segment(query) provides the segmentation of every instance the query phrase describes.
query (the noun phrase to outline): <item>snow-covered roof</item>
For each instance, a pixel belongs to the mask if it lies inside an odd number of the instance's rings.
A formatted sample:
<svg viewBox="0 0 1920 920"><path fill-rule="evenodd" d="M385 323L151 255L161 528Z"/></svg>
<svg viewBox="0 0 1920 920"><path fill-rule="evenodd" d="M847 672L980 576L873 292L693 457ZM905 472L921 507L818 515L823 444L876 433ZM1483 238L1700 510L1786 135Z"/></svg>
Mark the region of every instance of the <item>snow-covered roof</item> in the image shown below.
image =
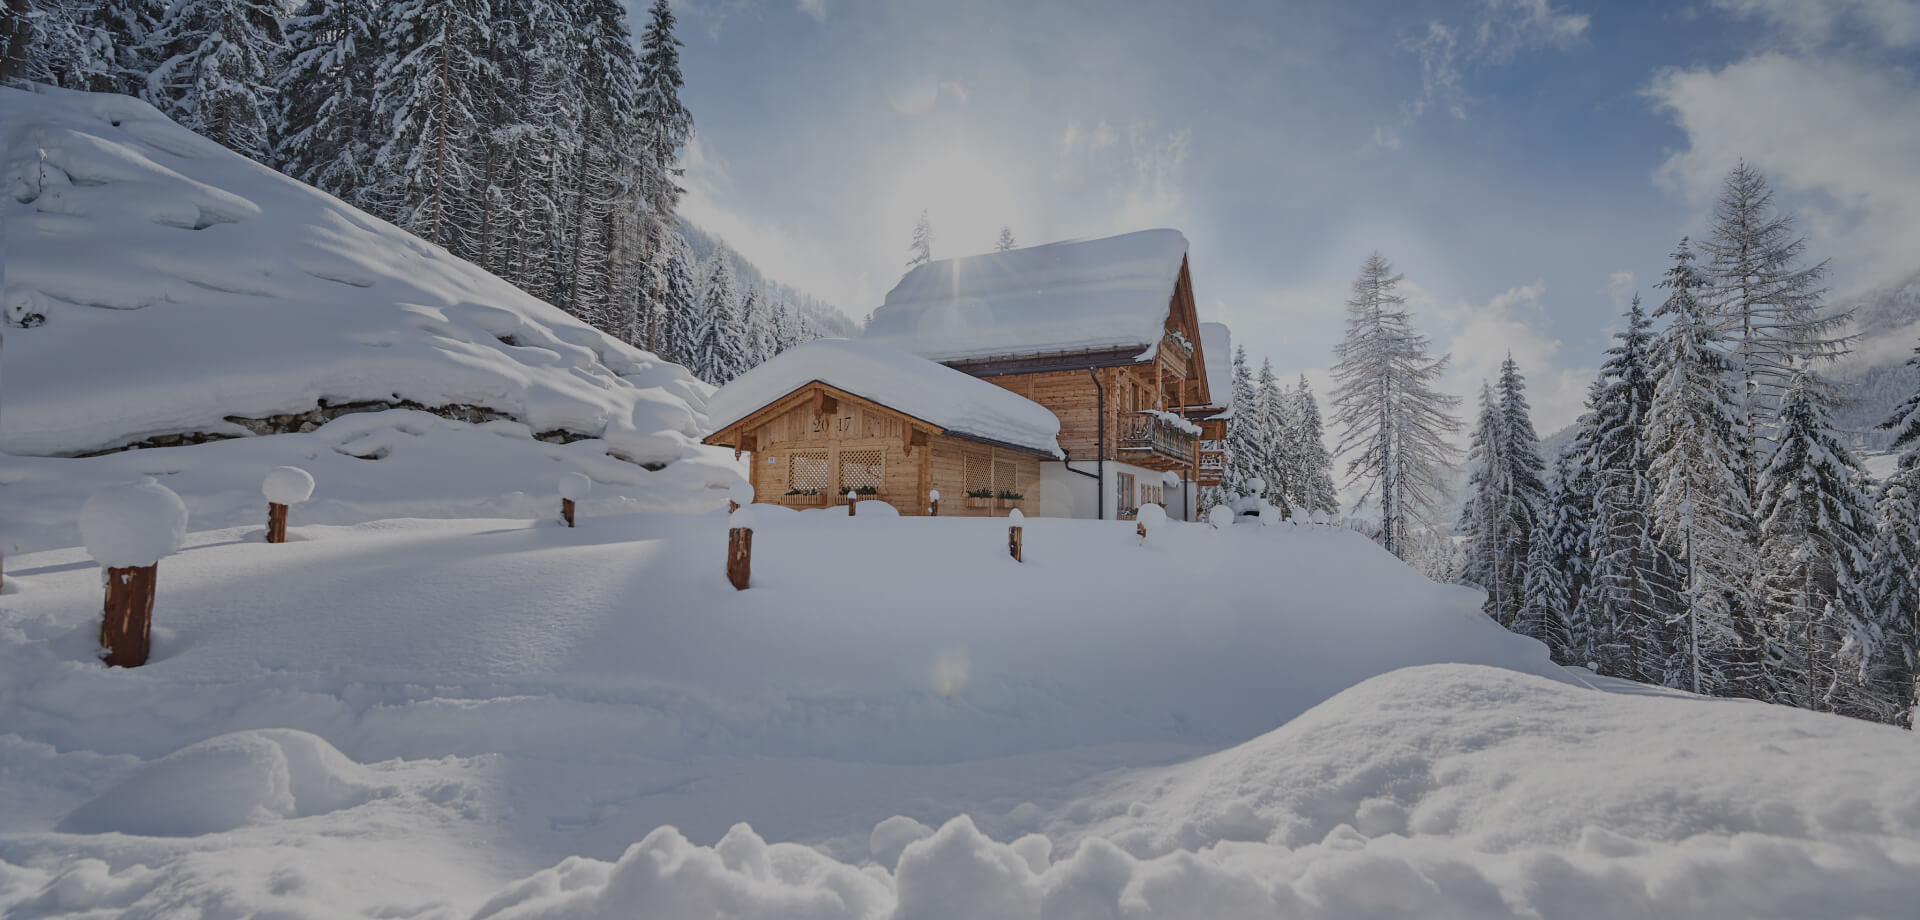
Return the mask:
<svg viewBox="0 0 1920 920"><path fill-rule="evenodd" d="M817 381L944 429L948 434L1030 450L1054 457L1063 456L1058 447L1059 420L1049 409L1000 387L926 359L884 345L841 339L821 339L795 346L756 367L716 391L707 405L712 431L722 431L807 384Z"/></svg>
<svg viewBox="0 0 1920 920"><path fill-rule="evenodd" d="M427 407L475 406L505 415L535 431L562 430L599 438L636 462L671 463L692 449L707 388L681 368L629 347L439 247L198 136L137 99L44 88L0 92L0 226L5 232L5 284L0 309L12 317L45 317L30 328L8 329L0 450L13 454L60 455L114 448L164 434L248 435L249 430L230 420L308 413L320 404L413 402Z"/></svg>
<svg viewBox="0 0 1920 920"><path fill-rule="evenodd" d="M941 361L1126 347L1152 348L1159 342L1189 243L1178 230L1152 229L1102 239L1071 241L927 263L908 271L876 311L861 338Z"/></svg>
<svg viewBox="0 0 1920 920"><path fill-rule="evenodd" d="M1208 389L1213 405L1226 410L1224 414L1230 414L1233 406L1231 330L1223 323L1209 322L1199 324L1202 352L1206 360L1205 370Z"/></svg>

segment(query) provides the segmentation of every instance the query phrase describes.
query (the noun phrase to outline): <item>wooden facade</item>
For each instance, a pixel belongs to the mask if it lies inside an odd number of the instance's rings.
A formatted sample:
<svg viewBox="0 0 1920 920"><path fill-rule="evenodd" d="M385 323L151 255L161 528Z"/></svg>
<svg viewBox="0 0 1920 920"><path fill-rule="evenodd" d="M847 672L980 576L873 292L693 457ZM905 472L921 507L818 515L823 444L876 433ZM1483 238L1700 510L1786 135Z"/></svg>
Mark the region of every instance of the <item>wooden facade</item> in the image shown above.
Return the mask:
<svg viewBox="0 0 1920 920"><path fill-rule="evenodd" d="M1183 418L1214 402L1207 382L1196 311L1187 267L1184 260L1170 299L1162 337L1151 358L1137 361L1141 349L1134 347L1042 355L996 357L947 362L948 366L986 380L1047 407L1061 420L1059 444L1069 461L1118 461L1157 471L1171 471L1203 485L1218 483L1219 470L1204 468L1202 450L1207 433L1195 437L1190 430L1155 413L1166 413Z"/></svg>
<svg viewBox="0 0 1920 920"><path fill-rule="evenodd" d="M862 490L860 500L884 500L904 515L926 515L932 490L941 493L940 515L1003 516L1014 507L1026 507L1038 495L1040 454L1019 447L990 443L957 434L864 397L815 381L795 390L735 424L706 438L705 443L734 448L738 454L751 455L749 481L755 490L755 501L798 508L844 506L848 490ZM992 499L969 499L969 491L992 490ZM1002 492L1021 497L1001 499Z"/></svg>

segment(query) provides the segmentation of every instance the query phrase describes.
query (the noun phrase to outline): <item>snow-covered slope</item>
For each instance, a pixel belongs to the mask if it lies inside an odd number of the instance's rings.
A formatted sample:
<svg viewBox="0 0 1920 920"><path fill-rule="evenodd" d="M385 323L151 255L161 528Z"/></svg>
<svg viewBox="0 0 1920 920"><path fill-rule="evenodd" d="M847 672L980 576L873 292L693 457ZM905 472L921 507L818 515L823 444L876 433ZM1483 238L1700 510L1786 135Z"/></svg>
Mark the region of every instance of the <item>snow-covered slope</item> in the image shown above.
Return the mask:
<svg viewBox="0 0 1920 920"><path fill-rule="evenodd" d="M0 224L4 224L6 353L1 359L0 451L31 456L73 455L147 441L310 429L341 413L403 405L472 420L504 418L539 433L603 439L606 450L639 464L660 465L683 457L699 431L706 389L681 369L617 342L435 246L182 129L142 102L119 95L0 89Z"/></svg>
<svg viewBox="0 0 1920 920"><path fill-rule="evenodd" d="M935 824L965 811L996 835L1031 830L1087 776L1197 756L1263 733L1363 678L1415 663L1469 661L1558 675L1537 643L1502 632L1478 613L1476 592L1426 583L1355 533L1324 527L1167 525L1162 544L1142 546L1127 523L1028 519L1023 564L1007 558L1003 520L870 518L760 507L752 590L735 593L723 579L724 515L606 514L594 493L577 529L504 520L382 522L346 528L302 524L297 506L290 544L260 544L257 528L198 532L161 564L153 662L135 671L104 670L90 659L100 603L98 575L78 549L7 556L10 592L0 597L0 911L45 896L78 908L230 905L230 909L464 916L494 889L576 853L608 860L664 823L709 843L739 820L774 838L822 844L846 861L865 858L873 826L897 813ZM295 730L318 738L258 733L187 751L210 737L257 730ZM692 909L649 916L711 917Z"/></svg>

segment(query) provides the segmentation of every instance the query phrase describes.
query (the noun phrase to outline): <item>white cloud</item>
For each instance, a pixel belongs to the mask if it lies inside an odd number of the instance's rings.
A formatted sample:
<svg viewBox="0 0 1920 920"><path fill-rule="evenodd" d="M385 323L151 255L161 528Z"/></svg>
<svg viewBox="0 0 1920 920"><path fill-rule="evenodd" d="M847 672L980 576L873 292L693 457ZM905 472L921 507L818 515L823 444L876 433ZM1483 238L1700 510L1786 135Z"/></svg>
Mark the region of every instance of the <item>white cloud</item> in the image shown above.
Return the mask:
<svg viewBox="0 0 1920 920"><path fill-rule="evenodd" d="M1815 255L1834 257L1838 281L1860 287L1904 276L1920 266L1920 132L1920 89L1909 71L1874 67L1851 56L1790 55L1769 51L1717 69L1668 70L1656 75L1647 94L1687 135L1688 147L1662 163L1656 180L1681 193L1704 213L1727 170L1742 156L1759 167L1801 216Z"/></svg>
<svg viewBox="0 0 1920 920"><path fill-rule="evenodd" d="M1567 367L1561 357L1562 341L1547 335L1546 285L1540 280L1498 293L1485 304L1460 304L1419 312L1436 318L1444 334L1439 350L1451 353L1454 365L1444 388L1465 398L1461 408L1469 423L1482 381L1497 381L1503 361L1511 354L1527 383L1535 427L1545 436L1574 421L1583 409L1587 388L1598 369L1591 366Z"/></svg>
<svg viewBox="0 0 1920 920"><path fill-rule="evenodd" d="M1893 48L1920 46L1920 0L1713 0L1716 8L1735 17L1760 20L1774 27L1780 39L1789 44L1805 48L1821 46L1835 40L1843 31L1856 30L1863 39Z"/></svg>
<svg viewBox="0 0 1920 920"><path fill-rule="evenodd" d="M1630 268L1613 271L1609 276L1607 290L1616 313L1624 311L1629 305L1632 297L1637 291L1637 281L1635 273Z"/></svg>
<svg viewBox="0 0 1920 920"><path fill-rule="evenodd" d="M788 234L776 221L743 214L732 205L736 194L723 159L696 134L683 155L685 193L678 211L699 227L724 239L730 247L752 262L770 278L798 288L847 310L876 299L864 275L849 282L827 267L834 264L822 241L812 236Z"/></svg>
<svg viewBox="0 0 1920 920"><path fill-rule="evenodd" d="M797 0L797 8L819 22L824 22L827 14L826 5L826 0Z"/></svg>
<svg viewBox="0 0 1920 920"><path fill-rule="evenodd" d="M1471 99L1466 89L1467 72L1480 67L1505 63L1520 51L1549 47L1567 50L1583 40L1590 21L1586 15L1557 10L1550 0L1481 0L1469 22L1458 25L1432 20L1424 34L1404 42L1404 47L1419 55L1423 89L1419 99L1407 104L1405 115L1415 119L1431 108L1441 108L1454 118L1465 119Z"/></svg>
<svg viewBox="0 0 1920 920"><path fill-rule="evenodd" d="M1191 145L1191 132L1184 128L1163 132L1150 122L1139 122L1128 127L1123 136L1103 120L1089 127L1078 120L1069 120L1062 134L1055 178L1076 200L1105 206L1075 222L1090 232L1121 232L1166 224L1182 205L1186 161Z"/></svg>

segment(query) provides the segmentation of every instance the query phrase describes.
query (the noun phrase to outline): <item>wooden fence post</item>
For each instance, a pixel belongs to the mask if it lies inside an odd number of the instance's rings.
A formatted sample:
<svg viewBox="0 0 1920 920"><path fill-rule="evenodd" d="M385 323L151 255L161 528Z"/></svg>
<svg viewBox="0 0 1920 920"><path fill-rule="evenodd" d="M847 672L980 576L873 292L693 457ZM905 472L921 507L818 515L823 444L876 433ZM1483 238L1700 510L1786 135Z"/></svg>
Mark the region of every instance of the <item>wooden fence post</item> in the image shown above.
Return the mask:
<svg viewBox="0 0 1920 920"><path fill-rule="evenodd" d="M1010 521L1008 546L1011 557L1017 562L1023 561L1022 555L1023 543L1023 513L1018 509L1013 509L1008 516Z"/></svg>
<svg viewBox="0 0 1920 920"><path fill-rule="evenodd" d="M562 498L562 516L567 527L572 528L575 526L575 500L568 498Z"/></svg>
<svg viewBox="0 0 1920 920"><path fill-rule="evenodd" d="M148 566L108 568L100 644L109 651L104 660L107 665L131 668L145 664L150 653L150 629L157 577L157 563Z"/></svg>
<svg viewBox="0 0 1920 920"><path fill-rule="evenodd" d="M286 543L286 533L288 518L288 505L276 502L270 502L266 536L266 543Z"/></svg>
<svg viewBox="0 0 1920 920"><path fill-rule="evenodd" d="M856 513L857 495L853 490L849 490L846 494L849 517L853 517Z"/></svg>
<svg viewBox="0 0 1920 920"><path fill-rule="evenodd" d="M729 581L738 590L745 590L749 585L751 574L751 563L752 529L745 527L734 527L729 529L729 544L726 570Z"/></svg>

